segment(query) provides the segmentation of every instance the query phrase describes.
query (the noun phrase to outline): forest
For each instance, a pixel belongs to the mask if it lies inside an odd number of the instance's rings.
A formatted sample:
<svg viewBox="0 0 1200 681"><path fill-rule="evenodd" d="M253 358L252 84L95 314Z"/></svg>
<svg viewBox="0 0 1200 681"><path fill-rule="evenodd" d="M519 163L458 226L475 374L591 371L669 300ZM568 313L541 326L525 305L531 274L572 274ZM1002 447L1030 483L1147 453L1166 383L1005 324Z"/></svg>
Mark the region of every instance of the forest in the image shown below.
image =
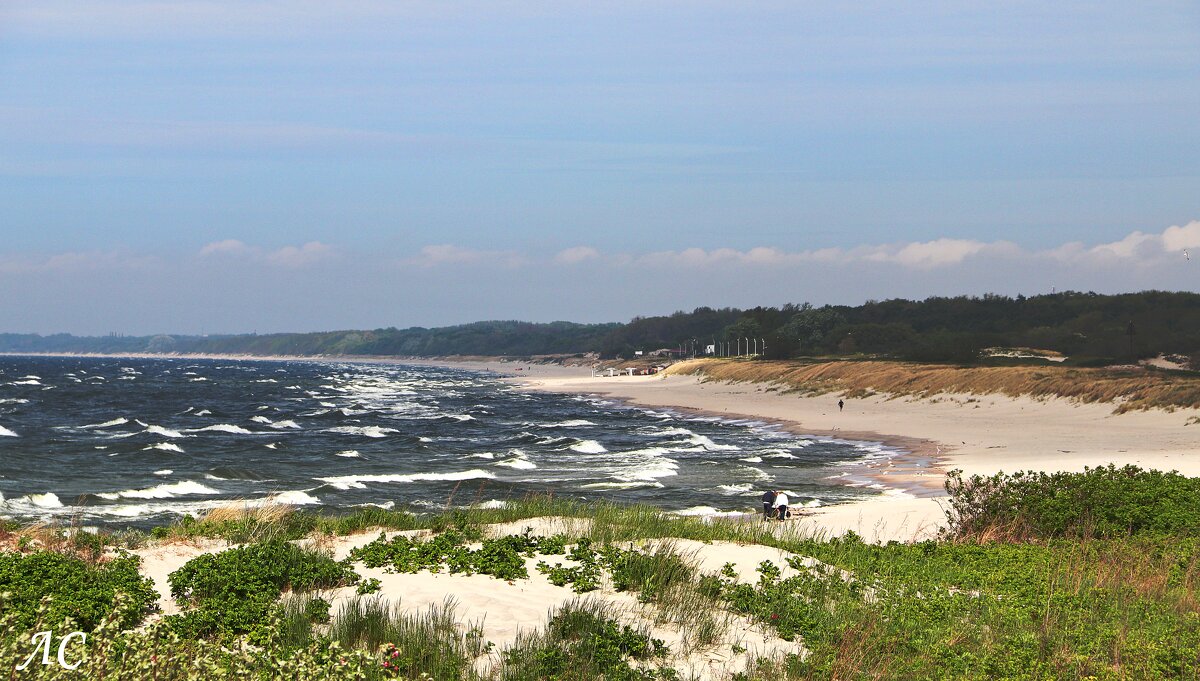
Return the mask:
<svg viewBox="0 0 1200 681"><path fill-rule="evenodd" d="M412 327L320 332L202 336L173 335L88 337L68 335L0 334L0 352L127 353L219 353L261 355L359 355L424 357L466 355L526 357L536 355L597 353L604 358L626 358L663 349L703 355L710 344L725 355L727 344L744 351L737 339L753 339L752 347L764 358L859 356L919 361L969 363L985 359L989 348L1020 348L1064 355L1070 364L1099 366L1166 354L1190 358L1200 354L1200 293L1147 291L1113 295L1071 291L1030 297L991 295L869 301L859 306L794 304L746 309L701 307L668 315L637 317L626 323L581 324L568 322L485 321L437 328Z"/></svg>

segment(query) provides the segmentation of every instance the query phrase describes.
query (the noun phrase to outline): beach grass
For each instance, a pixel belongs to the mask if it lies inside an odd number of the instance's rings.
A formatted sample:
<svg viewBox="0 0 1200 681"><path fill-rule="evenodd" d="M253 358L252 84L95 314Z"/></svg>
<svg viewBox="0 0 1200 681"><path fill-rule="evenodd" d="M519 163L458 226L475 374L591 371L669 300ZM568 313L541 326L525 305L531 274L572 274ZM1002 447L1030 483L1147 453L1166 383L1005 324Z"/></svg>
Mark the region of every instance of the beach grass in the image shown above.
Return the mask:
<svg viewBox="0 0 1200 681"><path fill-rule="evenodd" d="M871 544L851 533L841 537L814 536L755 520L683 518L649 507L594 503L544 496L511 501L505 508L450 509L430 515L365 508L340 517L297 512L248 515L220 514L166 528L162 536L264 537L246 546L323 533L399 527L491 536L497 523L518 535L526 518L575 518L573 542L594 548L608 584L638 597L644 627L666 624L686 631L683 654L720 640L732 617L746 618L760 631L802 645L802 654L753 656L741 679L923 679L1130 679L1196 678L1200 673L1200 536L1188 519L1192 479L1167 479L1148 471L1118 469L1056 477L1052 484L1072 499L1083 493L1086 503L1046 502L1042 477L1000 477L949 490L969 513L952 515L947 533L934 541ZM667 657L657 655L646 628L625 628L629 613L583 597L550 617L546 628L524 632L510 647L491 651L475 623L459 621L454 603L446 602L425 613L400 613L380 596L354 598L333 612L322 608L323 590L287 595L263 621L263 635L249 649L228 637L183 639L162 624L135 631L116 587L129 581L128 570L118 575L101 563L72 558L73 584L92 583L92 618L95 676L133 678L130 665L159 670L157 660L188 659L195 669L228 669L259 676L271 669L305 670L309 678L415 678L421 671L446 679L664 678ZM36 603L60 581L39 572L38 562L10 559L0 571L0 592L24 589L21 609L6 606L0 633L0 664L15 664L34 627L49 627ZM678 539L762 544L786 551L792 558L760 564L756 581L737 581L731 573L702 574ZM29 556L53 553L47 545L3 554ZM1152 523L1098 522L1140 516L1167 519ZM1015 517L1021 519L1021 532L999 531ZM123 625L94 624L117 611ZM158 678L205 678L162 670ZM125 657L101 654L119 644ZM390 659L404 664L398 669L381 665Z"/></svg>
<svg viewBox="0 0 1200 681"><path fill-rule="evenodd" d="M995 394L1011 397L1063 398L1083 403L1113 403L1115 413L1152 409L1170 410L1200 407L1200 376L1135 367L1093 368L1053 366L962 366L891 361L778 361L730 359L701 359L674 364L665 371L669 374L691 375L719 382L772 384L783 391L808 396L837 393L850 397L864 397L876 394L887 396L928 398L942 393Z"/></svg>

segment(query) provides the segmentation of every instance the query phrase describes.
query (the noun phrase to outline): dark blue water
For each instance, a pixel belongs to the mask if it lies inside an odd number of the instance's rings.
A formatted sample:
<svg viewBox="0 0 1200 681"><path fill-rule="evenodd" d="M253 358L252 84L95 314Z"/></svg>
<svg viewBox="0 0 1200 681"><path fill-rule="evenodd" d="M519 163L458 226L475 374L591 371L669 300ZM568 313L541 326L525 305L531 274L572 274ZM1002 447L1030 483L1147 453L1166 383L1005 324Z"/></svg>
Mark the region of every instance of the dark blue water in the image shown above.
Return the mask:
<svg viewBox="0 0 1200 681"><path fill-rule="evenodd" d="M341 508L365 505L424 508L481 503L495 505L533 493L645 503L693 514L754 510L763 488L783 489L809 507L849 500L870 493L836 483L856 463L891 454L877 443L856 443L798 436L763 423L697 417L627 406L599 398L524 392L493 376L460 370L370 363L145 359L0 357L0 516L21 519L81 519L91 524L148 524L202 511L235 501Z"/></svg>

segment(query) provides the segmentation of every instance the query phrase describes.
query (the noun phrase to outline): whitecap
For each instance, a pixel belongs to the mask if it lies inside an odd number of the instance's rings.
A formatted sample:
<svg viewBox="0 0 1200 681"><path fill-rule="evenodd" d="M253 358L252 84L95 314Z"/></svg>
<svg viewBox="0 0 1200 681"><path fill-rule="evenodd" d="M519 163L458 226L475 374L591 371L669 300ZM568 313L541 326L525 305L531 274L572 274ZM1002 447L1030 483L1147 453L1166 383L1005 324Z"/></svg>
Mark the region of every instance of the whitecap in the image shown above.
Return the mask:
<svg viewBox="0 0 1200 681"><path fill-rule="evenodd" d="M291 420L283 420L271 424L271 427L275 429L299 429L301 428L295 421Z"/></svg>
<svg viewBox="0 0 1200 681"><path fill-rule="evenodd" d="M42 494L34 494L28 495L14 499L5 504L18 507L24 506L41 509L62 508L64 507L57 495L52 492L47 492Z"/></svg>
<svg viewBox="0 0 1200 681"><path fill-rule="evenodd" d="M204 382L210 380L204 377L195 377L197 378L192 378L188 380L191 382Z"/></svg>
<svg viewBox="0 0 1200 681"><path fill-rule="evenodd" d="M79 427L81 429L99 429L122 425L129 423L128 419L124 417L119 417L115 419L101 423L84 425Z"/></svg>
<svg viewBox="0 0 1200 681"><path fill-rule="evenodd" d="M336 488L345 490L350 489L364 488L368 482L389 483L407 483L425 481L454 481L485 478L490 479L495 477L492 473L478 469L448 473L387 474L376 474L341 476L316 479L334 486Z"/></svg>
<svg viewBox="0 0 1200 681"><path fill-rule="evenodd" d="M752 490L753 486L752 483L739 483L741 484L727 485L720 485L719 488L723 494L730 495L734 495L743 494Z"/></svg>
<svg viewBox="0 0 1200 681"><path fill-rule="evenodd" d="M15 381L10 384L12 385L41 385L40 381L36 380L23 380L21 381Z"/></svg>
<svg viewBox="0 0 1200 681"><path fill-rule="evenodd" d="M476 505L475 508L484 509L499 509L506 508L508 505L506 501L493 499Z"/></svg>
<svg viewBox="0 0 1200 681"><path fill-rule="evenodd" d="M673 476L677 475L678 465L674 460L667 458L658 458L642 465L633 467L622 471L615 478L624 482L649 481L658 478Z"/></svg>
<svg viewBox="0 0 1200 681"><path fill-rule="evenodd" d="M718 451L735 450L739 449L737 446L720 444L716 443L706 436L697 434L694 434L687 440L691 443L710 451Z"/></svg>
<svg viewBox="0 0 1200 681"><path fill-rule="evenodd" d="M329 432L353 435L359 435L374 438L384 438L387 434L400 432L398 430L390 428L375 426L367 426L363 427L357 426L338 426L325 431Z"/></svg>
<svg viewBox="0 0 1200 681"><path fill-rule="evenodd" d="M750 456L752 457L742 458L738 460L749 463L760 463L764 460L758 456Z"/></svg>
<svg viewBox="0 0 1200 681"><path fill-rule="evenodd" d="M262 416L253 416L250 420L254 422L265 424L270 424L273 422L269 418Z"/></svg>
<svg viewBox="0 0 1200 681"><path fill-rule="evenodd" d="M185 432L191 433L206 432L212 431L219 432L223 432L231 434L253 434L253 432L239 426L228 424L217 424L196 429L189 429Z"/></svg>
<svg viewBox="0 0 1200 681"><path fill-rule="evenodd" d="M97 493L96 496L110 500L116 500L122 498L151 499L160 499L192 494L203 495L217 494L221 492L194 481L182 481L177 483L163 484L148 488L126 490L108 493Z"/></svg>
<svg viewBox="0 0 1200 681"><path fill-rule="evenodd" d="M194 413L197 416L204 416L211 415L211 411L207 409L203 409Z"/></svg>
<svg viewBox="0 0 1200 681"><path fill-rule="evenodd" d="M24 404L29 402L29 400L24 398L6 398L4 399L0 399L0 404Z"/></svg>
<svg viewBox="0 0 1200 681"><path fill-rule="evenodd" d="M494 459L496 454L489 452L482 452L480 453L474 453L470 454L465 458L469 458Z"/></svg>
<svg viewBox="0 0 1200 681"><path fill-rule="evenodd" d="M173 474L173 470L169 469L163 469L154 472L154 475L164 476L168 476Z"/></svg>
<svg viewBox="0 0 1200 681"><path fill-rule="evenodd" d="M143 449L148 450L153 449L178 453L184 453L183 449L177 445L172 443L156 443Z"/></svg>
<svg viewBox="0 0 1200 681"><path fill-rule="evenodd" d="M0 426L0 436L7 437L19 437L17 433L3 426Z"/></svg>
<svg viewBox="0 0 1200 681"><path fill-rule="evenodd" d="M562 422L543 424L539 427L546 428L567 428L578 427L595 426L596 424L585 419L573 419Z"/></svg>
<svg viewBox="0 0 1200 681"><path fill-rule="evenodd" d="M170 438L178 438L185 437L182 433L156 425L149 425L144 432Z"/></svg>
<svg viewBox="0 0 1200 681"><path fill-rule="evenodd" d="M574 451L586 454L597 454L604 453L608 451L605 447L595 440L584 440L572 445L569 448Z"/></svg>
<svg viewBox="0 0 1200 681"><path fill-rule="evenodd" d="M798 457L790 453L786 452L775 452L777 453L767 454L765 458L780 459L794 459Z"/></svg>
<svg viewBox="0 0 1200 681"><path fill-rule="evenodd" d="M519 470L529 470L536 469L537 465L522 456L516 456L497 462L492 465L507 467Z"/></svg>
<svg viewBox="0 0 1200 681"><path fill-rule="evenodd" d="M393 508L396 503L393 501L389 501L381 503L365 502L367 503L354 504L355 507L373 507L380 508L385 510L389 510Z"/></svg>
<svg viewBox="0 0 1200 681"><path fill-rule="evenodd" d="M312 505L321 503L319 499L308 494L304 491L297 490L282 492L268 497L267 502L274 503L292 505Z"/></svg>
<svg viewBox="0 0 1200 681"><path fill-rule="evenodd" d="M41 380L41 377L36 375L28 375L20 377L23 379L30 380Z"/></svg>
<svg viewBox="0 0 1200 681"><path fill-rule="evenodd" d="M336 456L347 458L362 458L361 454L356 450L344 450L336 453Z"/></svg>
<svg viewBox="0 0 1200 681"><path fill-rule="evenodd" d="M663 484L653 481L629 481L627 482L611 482L591 483L582 485L581 488L586 489L622 489L645 488L662 488Z"/></svg>

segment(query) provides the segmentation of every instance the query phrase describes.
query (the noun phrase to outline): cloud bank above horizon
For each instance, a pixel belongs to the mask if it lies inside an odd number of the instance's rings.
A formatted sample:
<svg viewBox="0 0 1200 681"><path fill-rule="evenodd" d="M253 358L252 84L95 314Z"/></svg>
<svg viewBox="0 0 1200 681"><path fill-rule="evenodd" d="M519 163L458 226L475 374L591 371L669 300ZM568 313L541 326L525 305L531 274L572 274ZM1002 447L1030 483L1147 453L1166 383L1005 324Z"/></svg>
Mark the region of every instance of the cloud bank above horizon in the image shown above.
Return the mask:
<svg viewBox="0 0 1200 681"><path fill-rule="evenodd" d="M747 249L690 247L646 252L607 252L585 244L551 252L476 249L450 244L429 244L412 253L360 252L334 244L313 242L268 248L230 239L211 242L190 253L156 254L119 250L0 256L0 286L25 293L39 304L29 307L27 298L9 297L0 303L8 332L135 333L232 333L446 325L486 319L614 321L696 307L775 305L791 302L854 304L870 299L992 293L1032 295L1067 290L1113 293L1148 289L1195 290L1200 272L1200 219L1149 233L1135 230L1119 240L1098 243L1068 242L1045 248L1029 248L1008 240L984 241L954 238L793 251L767 246ZM98 312L63 322L54 310L69 306Z"/></svg>
<svg viewBox="0 0 1200 681"><path fill-rule="evenodd" d="M346 0L3 0L0 14L0 331L213 333L453 323L488 318L614 320L702 305L856 302L886 296L1197 287L1184 250L1195 246L1200 200L1200 5L1193 0L1130 3L1119 0L836 2L678 0L528 3L499 0Z"/></svg>

